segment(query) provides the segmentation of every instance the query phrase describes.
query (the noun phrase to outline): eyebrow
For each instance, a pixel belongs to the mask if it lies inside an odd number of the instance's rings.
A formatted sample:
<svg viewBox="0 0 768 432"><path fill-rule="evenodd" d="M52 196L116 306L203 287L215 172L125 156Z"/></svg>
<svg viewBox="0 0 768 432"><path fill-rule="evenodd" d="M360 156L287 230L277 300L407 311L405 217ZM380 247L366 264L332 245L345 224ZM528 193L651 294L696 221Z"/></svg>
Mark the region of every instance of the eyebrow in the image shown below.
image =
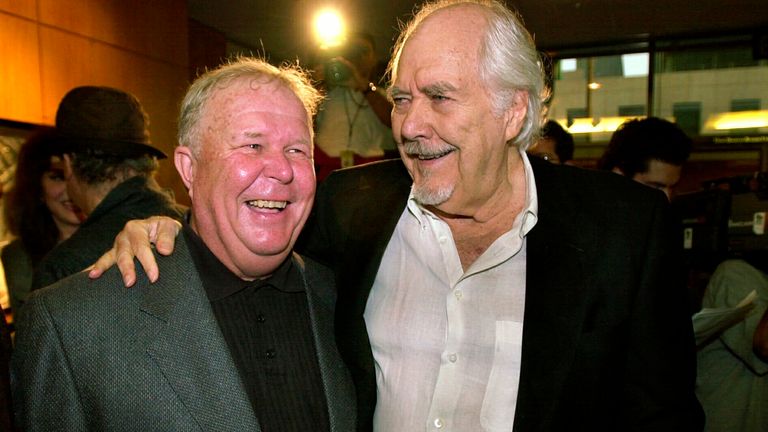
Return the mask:
<svg viewBox="0 0 768 432"><path fill-rule="evenodd" d="M291 144L294 145L298 144L312 147L314 141L310 138L305 138L304 137L293 140ZM263 132L244 132L243 135L245 138L252 139L260 139L266 136Z"/></svg>
<svg viewBox="0 0 768 432"><path fill-rule="evenodd" d="M423 87L419 88L420 92L421 92L429 96L445 94L457 90L457 89L453 84L443 81L441 81L436 83L430 84ZM408 95L411 93L396 86L392 86L389 91L390 98L392 98L401 95Z"/></svg>
<svg viewBox="0 0 768 432"><path fill-rule="evenodd" d="M261 138L264 136L263 133L259 132L245 132L243 135L247 138L255 139L256 138Z"/></svg>
<svg viewBox="0 0 768 432"><path fill-rule="evenodd" d="M444 81L440 81L420 88L420 91L429 96L445 94L457 90L455 86L452 84Z"/></svg>
<svg viewBox="0 0 768 432"><path fill-rule="evenodd" d="M403 90L396 86L391 86L387 92L388 97L391 101L394 97L406 94L409 94L409 92Z"/></svg>

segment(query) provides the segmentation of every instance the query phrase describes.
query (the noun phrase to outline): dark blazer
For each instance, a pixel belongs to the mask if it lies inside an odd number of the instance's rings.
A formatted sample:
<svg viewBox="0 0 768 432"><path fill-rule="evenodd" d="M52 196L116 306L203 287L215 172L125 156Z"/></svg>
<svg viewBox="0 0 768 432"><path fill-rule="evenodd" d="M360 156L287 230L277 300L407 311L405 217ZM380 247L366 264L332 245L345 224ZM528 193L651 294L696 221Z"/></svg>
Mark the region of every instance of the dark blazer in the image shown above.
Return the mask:
<svg viewBox="0 0 768 432"><path fill-rule="evenodd" d="M35 290L51 284L65 277L79 272L91 265L104 253L112 247L114 239L128 221L158 215L168 216L179 220L183 218L186 209L176 204L171 196L153 180L142 176L135 176L121 183L109 192L72 236L55 247L36 265L30 289Z"/></svg>
<svg viewBox="0 0 768 432"><path fill-rule="evenodd" d="M168 257L157 257L163 277L152 286L141 272L134 288L125 289L115 267L93 282L83 273L66 278L50 287L33 292L19 317L12 367L14 402L19 420L27 431L65 430L70 431L260 431L259 424L230 354L184 240L179 236L176 253ZM294 263L301 269L306 289L312 326L332 431L345 432L352 430L355 422L354 395L351 381L333 341L333 319L335 295L330 272L312 261L293 255Z"/></svg>
<svg viewBox="0 0 768 432"><path fill-rule="evenodd" d="M520 389L516 408L515 431L587 430L592 431L676 431L701 430L704 415L694 395L695 369L694 346L677 246L680 233L672 231L666 198L660 193L615 174L556 166L540 160L532 160L539 203L539 220L527 237L527 278ZM335 271L338 294L336 323L337 343L355 381L358 404L358 431L370 430L376 395L374 363L363 316L367 300L385 249L407 201L411 180L400 161L388 161L335 172L319 186L315 209L301 241L302 252L330 266Z"/></svg>

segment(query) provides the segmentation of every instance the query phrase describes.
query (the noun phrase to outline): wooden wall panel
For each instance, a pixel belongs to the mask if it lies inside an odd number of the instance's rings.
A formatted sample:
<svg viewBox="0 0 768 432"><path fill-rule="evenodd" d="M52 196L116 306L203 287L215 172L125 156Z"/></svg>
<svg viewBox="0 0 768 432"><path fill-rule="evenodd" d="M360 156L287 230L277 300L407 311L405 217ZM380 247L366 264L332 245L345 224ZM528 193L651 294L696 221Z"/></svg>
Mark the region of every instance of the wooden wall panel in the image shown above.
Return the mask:
<svg viewBox="0 0 768 432"><path fill-rule="evenodd" d="M47 124L54 124L56 110L61 99L73 87L84 85L99 85L115 87L132 93L138 97L150 117L150 132L153 143L171 157L175 146L176 118L179 104L187 86L186 67L161 62L112 46L53 29L44 29L40 33L43 95L43 121ZM183 187L178 178L171 158L161 164L162 168L158 179L164 186L172 186L178 195L183 192Z"/></svg>
<svg viewBox="0 0 768 432"><path fill-rule="evenodd" d="M57 106L66 91L80 85L105 85L120 88L135 94L142 102L150 117L150 129L153 142L171 156L175 145L177 107L188 85L188 18L186 0L0 0L0 101L0 119L29 123L54 125ZM158 179L163 186L172 188L181 202L188 203L186 193L175 171L172 158L162 163Z"/></svg>
<svg viewBox="0 0 768 432"><path fill-rule="evenodd" d="M0 11L4 11L8 13L30 19L36 19L36 14L37 0L0 0Z"/></svg>
<svg viewBox="0 0 768 432"><path fill-rule="evenodd" d="M9 120L31 122L35 123L41 120L41 99L37 27L34 22L0 12L0 71L0 118Z"/></svg>
<svg viewBox="0 0 768 432"><path fill-rule="evenodd" d="M160 60L180 65L187 64L187 9L185 0L136 0L132 1L116 0L38 0L40 4L40 22L44 24L141 53Z"/></svg>
<svg viewBox="0 0 768 432"><path fill-rule="evenodd" d="M188 23L189 41L189 61L190 79L192 80L209 69L212 69L220 65L227 57L227 41L225 37L222 33L195 20L190 19Z"/></svg>

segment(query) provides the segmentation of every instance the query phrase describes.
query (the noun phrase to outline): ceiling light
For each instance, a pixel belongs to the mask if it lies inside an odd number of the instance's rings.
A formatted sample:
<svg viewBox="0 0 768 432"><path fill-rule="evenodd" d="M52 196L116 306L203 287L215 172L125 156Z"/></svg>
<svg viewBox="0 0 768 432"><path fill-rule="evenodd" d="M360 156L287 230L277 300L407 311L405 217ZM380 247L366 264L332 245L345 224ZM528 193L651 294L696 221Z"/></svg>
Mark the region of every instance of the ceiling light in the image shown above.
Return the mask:
<svg viewBox="0 0 768 432"><path fill-rule="evenodd" d="M338 11L331 9L324 9L317 13L314 20L314 29L316 38L320 47L324 49L339 46L344 42L345 36L345 26L343 18Z"/></svg>

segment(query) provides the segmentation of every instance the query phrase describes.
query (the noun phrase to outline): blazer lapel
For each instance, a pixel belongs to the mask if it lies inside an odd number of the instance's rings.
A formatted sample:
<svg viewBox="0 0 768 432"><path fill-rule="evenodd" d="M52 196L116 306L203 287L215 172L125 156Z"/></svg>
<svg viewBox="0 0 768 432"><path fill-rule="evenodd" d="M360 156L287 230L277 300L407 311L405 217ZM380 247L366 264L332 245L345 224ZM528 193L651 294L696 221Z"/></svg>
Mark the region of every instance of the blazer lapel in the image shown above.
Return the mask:
<svg viewBox="0 0 768 432"><path fill-rule="evenodd" d="M315 263L308 266L298 254L294 254L294 263L301 269L307 294L309 311L317 356L328 408L330 427L331 431L344 432L354 430L355 426L355 413L354 388L348 371L340 356L335 342L334 327L335 294L332 272L321 273Z"/></svg>
<svg viewBox="0 0 768 432"><path fill-rule="evenodd" d="M350 232L354 233L340 248L344 262L335 270L339 288L335 324L338 346L349 368L356 387L358 414L361 429L368 428L373 417L376 398L375 366L364 318L365 307L384 253L406 204L411 184L411 180L401 161L383 162L379 167L386 168L385 172L377 171L372 175L381 175L381 178L368 178L362 175L355 187L356 193L350 195L353 201L347 208L352 208Z"/></svg>
<svg viewBox="0 0 768 432"><path fill-rule="evenodd" d="M256 431L260 429L248 397L242 384L235 365L206 296L201 282L183 239L179 236L175 253L171 256L159 258L162 270L166 277L159 280L158 286L150 289L141 306L142 311L151 316L151 323L147 328L152 333L147 352L161 370L175 392L203 430L220 431Z"/></svg>
<svg viewBox="0 0 768 432"><path fill-rule="evenodd" d="M410 183L406 186L402 185L377 198L376 202L359 208L352 220L360 222L355 228L360 235L356 240L355 246L360 256L366 257L361 261L366 264L359 269L360 287L366 287L357 291L359 295L354 306L354 310L359 317L363 315L369 294L380 266L386 247L391 239L402 213L406 209ZM360 194L370 194L370 192L361 190ZM392 209L384 212L380 209Z"/></svg>
<svg viewBox="0 0 768 432"><path fill-rule="evenodd" d="M534 169L539 200L539 216L537 224L527 237L527 262L526 295L520 387L516 411L515 430L547 430L548 413L554 409L571 364L584 320L586 295L585 277L583 268L584 250L577 237L581 224L567 196L567 185L554 185L549 175L549 169Z"/></svg>

